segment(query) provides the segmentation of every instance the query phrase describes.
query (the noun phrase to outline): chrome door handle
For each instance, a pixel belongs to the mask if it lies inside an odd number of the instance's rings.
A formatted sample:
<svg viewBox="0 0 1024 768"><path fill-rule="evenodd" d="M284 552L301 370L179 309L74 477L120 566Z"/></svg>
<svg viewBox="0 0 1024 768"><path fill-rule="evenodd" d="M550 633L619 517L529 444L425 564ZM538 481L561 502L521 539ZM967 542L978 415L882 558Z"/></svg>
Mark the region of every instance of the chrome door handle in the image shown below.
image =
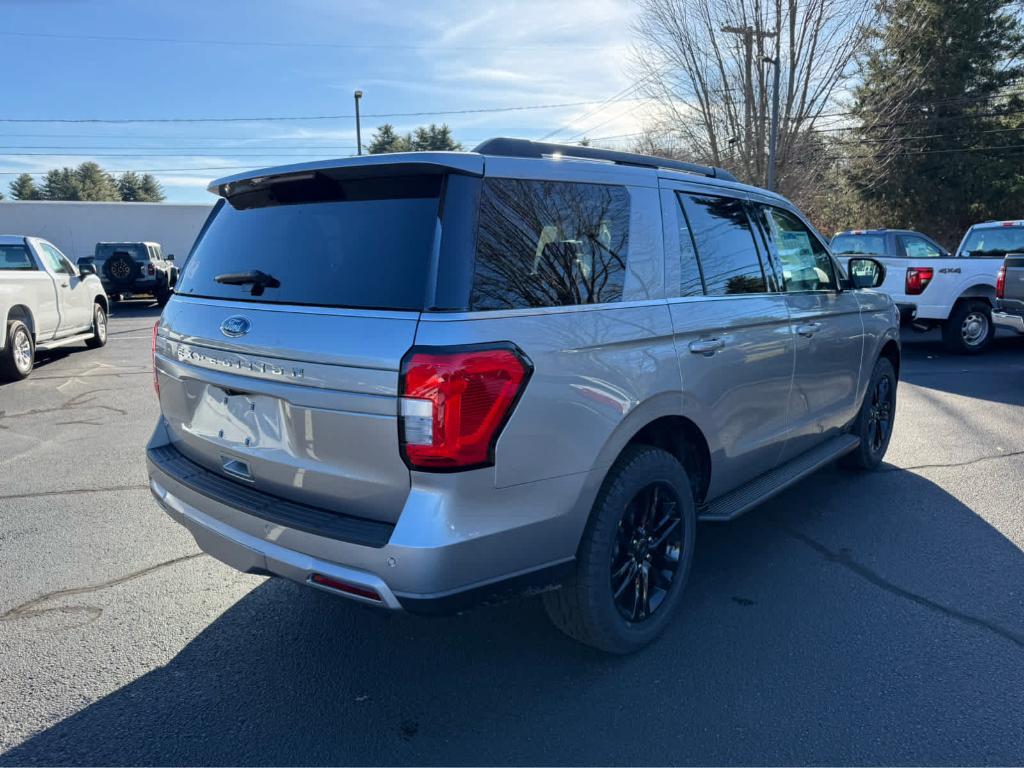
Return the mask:
<svg viewBox="0 0 1024 768"><path fill-rule="evenodd" d="M689 343L689 349L691 353L698 354L702 354L710 357L716 352L724 348L725 344L724 340L716 337L711 339L706 339L696 340Z"/></svg>
<svg viewBox="0 0 1024 768"><path fill-rule="evenodd" d="M822 324L818 322L810 322L812 323L803 324L796 326L796 334L806 337L810 337L820 330Z"/></svg>

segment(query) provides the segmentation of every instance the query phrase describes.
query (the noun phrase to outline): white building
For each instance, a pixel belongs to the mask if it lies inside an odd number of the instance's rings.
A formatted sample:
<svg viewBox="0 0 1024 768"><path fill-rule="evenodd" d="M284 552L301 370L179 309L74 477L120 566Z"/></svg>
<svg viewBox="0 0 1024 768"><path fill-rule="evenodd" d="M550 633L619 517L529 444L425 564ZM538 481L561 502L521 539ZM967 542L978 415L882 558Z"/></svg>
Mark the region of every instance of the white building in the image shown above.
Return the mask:
<svg viewBox="0 0 1024 768"><path fill-rule="evenodd" d="M93 254L97 242L125 242L148 241L161 243L164 254L174 254L180 263L186 257L214 202L211 195L211 204L134 203L110 202L0 201L0 234L39 236L52 242L73 261Z"/></svg>

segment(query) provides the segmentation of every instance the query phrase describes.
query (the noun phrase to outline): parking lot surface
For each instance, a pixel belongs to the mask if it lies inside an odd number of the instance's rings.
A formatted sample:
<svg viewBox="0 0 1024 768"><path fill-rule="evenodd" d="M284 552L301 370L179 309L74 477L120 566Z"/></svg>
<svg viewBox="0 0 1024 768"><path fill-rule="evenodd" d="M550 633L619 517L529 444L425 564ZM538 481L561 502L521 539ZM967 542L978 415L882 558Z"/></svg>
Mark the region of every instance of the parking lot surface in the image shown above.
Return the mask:
<svg viewBox="0 0 1024 768"><path fill-rule="evenodd" d="M450 618L428 619L373 611L281 580L239 574L205 555L155 504L146 485L143 449L158 412L151 379L150 337L157 310L142 303L117 307L106 349L63 351L44 357L28 380L0 388L0 764L780 764L1020 764L1024 753L1024 338L998 338L992 353L976 358L948 356L935 335L906 335L895 433L883 469L865 476L827 468L732 524L699 527L696 562L681 614L661 640L634 657L610 658L575 644L550 627L537 600L526 600Z"/></svg>

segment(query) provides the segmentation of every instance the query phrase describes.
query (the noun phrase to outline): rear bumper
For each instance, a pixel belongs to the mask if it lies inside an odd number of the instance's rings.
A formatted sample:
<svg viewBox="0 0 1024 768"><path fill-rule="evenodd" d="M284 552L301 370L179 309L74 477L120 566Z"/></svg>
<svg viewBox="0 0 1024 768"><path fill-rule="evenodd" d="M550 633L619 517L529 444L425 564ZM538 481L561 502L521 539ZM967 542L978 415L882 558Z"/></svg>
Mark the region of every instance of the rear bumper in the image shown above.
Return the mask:
<svg viewBox="0 0 1024 768"><path fill-rule="evenodd" d="M908 324L915 320L917 315L917 305L910 303L896 302L896 305L899 311L900 317L900 323L904 325Z"/></svg>
<svg viewBox="0 0 1024 768"><path fill-rule="evenodd" d="M513 594L546 589L556 585L571 568L589 504L591 473L501 489L493 488L493 471L477 470L488 489L462 472L462 492L451 491L459 475L430 476L433 486L413 489L388 541L373 546L321 535L282 524L268 516L248 513L199 491L194 484L183 482L150 456L148 462L151 492L168 514L191 532L201 550L242 572L279 576L367 604L419 613L449 613L476 604L496 601ZM357 589L341 591L312 581L316 574ZM159 426L149 449L166 445L164 428ZM380 599L362 595L369 591Z"/></svg>
<svg viewBox="0 0 1024 768"><path fill-rule="evenodd" d="M1024 314L999 310L992 310L992 320L996 325L1012 329L1019 333L1024 334Z"/></svg>

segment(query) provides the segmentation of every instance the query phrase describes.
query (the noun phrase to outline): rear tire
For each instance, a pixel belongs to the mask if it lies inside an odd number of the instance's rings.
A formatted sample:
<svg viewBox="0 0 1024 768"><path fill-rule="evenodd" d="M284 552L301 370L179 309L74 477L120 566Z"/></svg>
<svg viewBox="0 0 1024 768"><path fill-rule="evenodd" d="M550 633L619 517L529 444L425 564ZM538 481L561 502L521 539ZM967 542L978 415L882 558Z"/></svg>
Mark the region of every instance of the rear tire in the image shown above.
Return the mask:
<svg viewBox="0 0 1024 768"><path fill-rule="evenodd" d="M944 344L949 351L959 354L978 354L986 350L994 337L995 329L991 315L991 305L983 300L960 301L954 308L949 317L942 325L942 333Z"/></svg>
<svg viewBox="0 0 1024 768"><path fill-rule="evenodd" d="M844 456L841 463L848 468L862 470L871 470L876 468L883 459L891 438L896 412L897 379L892 363L884 356L876 361L868 387L858 415L850 432L860 438L860 444L854 451Z"/></svg>
<svg viewBox="0 0 1024 768"><path fill-rule="evenodd" d="M5 347L0 353L0 381L16 381L25 379L31 372L33 367L35 347L32 335L27 326L21 320L12 320L7 324Z"/></svg>
<svg viewBox="0 0 1024 768"><path fill-rule="evenodd" d="M168 302L172 294L171 289L165 284L160 284L154 291L154 296L159 307L164 307Z"/></svg>
<svg viewBox="0 0 1024 768"><path fill-rule="evenodd" d="M613 654L626 654L644 647L665 630L680 602L692 563L696 525L696 507L687 473L674 456L658 448L640 445L628 447L610 469L596 500L580 544L574 572L559 590L542 595L547 615L558 629L580 642Z"/></svg>
<svg viewBox="0 0 1024 768"><path fill-rule="evenodd" d="M95 303L94 309L93 336L85 341L86 345L91 348L100 348L106 345L107 339L107 315L101 304Z"/></svg>

